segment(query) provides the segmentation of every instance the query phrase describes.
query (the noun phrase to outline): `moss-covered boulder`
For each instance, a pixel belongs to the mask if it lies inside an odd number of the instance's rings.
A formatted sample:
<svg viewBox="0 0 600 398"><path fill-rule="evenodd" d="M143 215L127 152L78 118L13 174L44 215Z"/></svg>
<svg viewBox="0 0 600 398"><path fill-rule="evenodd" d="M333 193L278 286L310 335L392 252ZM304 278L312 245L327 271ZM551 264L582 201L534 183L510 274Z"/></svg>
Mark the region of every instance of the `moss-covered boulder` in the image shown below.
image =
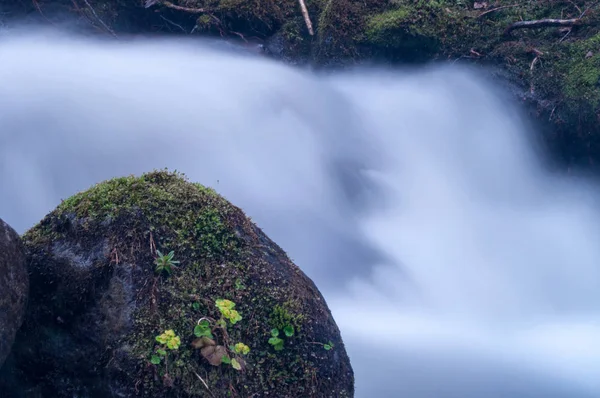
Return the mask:
<svg viewBox="0 0 600 398"><path fill-rule="evenodd" d="M212 190L186 180L182 175L159 171L137 177L118 178L101 183L68 199L23 236L29 258L32 290L28 314L14 349L14 357L2 387L14 397L25 396L48 397L265 397L353 397L353 373L339 331L323 298L311 280L289 260L285 253L238 209Z"/></svg>
<svg viewBox="0 0 600 398"><path fill-rule="evenodd" d="M24 318L29 286L29 280L26 268L26 261L24 249L19 236L10 226L0 219L0 367L1 367L9 353L15 338L16 333L22 323Z"/></svg>

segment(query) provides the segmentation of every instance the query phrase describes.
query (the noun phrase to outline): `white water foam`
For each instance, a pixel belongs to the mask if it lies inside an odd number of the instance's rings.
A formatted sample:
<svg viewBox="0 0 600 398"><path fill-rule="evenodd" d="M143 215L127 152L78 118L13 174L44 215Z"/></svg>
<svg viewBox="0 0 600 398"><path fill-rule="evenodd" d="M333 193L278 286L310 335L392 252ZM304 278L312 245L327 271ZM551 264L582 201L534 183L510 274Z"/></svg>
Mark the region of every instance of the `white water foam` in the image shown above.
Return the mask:
<svg viewBox="0 0 600 398"><path fill-rule="evenodd" d="M526 137L528 132L515 112L499 99L495 88L469 69L441 68L419 71L366 71L323 77L260 59L219 52L198 42L142 41L121 44L71 38L45 32L5 36L0 43L0 216L22 232L68 196L106 178L167 167L185 172L193 180L212 186L245 211L314 279L325 295L344 337L356 373L357 395L424 398L470 397L596 397L600 392L600 255L597 192L591 184L548 175L542 168Z"/></svg>

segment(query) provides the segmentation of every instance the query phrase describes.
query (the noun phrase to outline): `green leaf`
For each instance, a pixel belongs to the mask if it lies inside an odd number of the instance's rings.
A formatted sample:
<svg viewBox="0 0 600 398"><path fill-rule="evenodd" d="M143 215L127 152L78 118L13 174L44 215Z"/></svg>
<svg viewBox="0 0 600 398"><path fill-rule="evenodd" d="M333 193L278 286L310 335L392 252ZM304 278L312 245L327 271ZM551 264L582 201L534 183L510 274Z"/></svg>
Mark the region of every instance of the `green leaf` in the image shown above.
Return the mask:
<svg viewBox="0 0 600 398"><path fill-rule="evenodd" d="M294 327L292 325L288 325L283 328L284 332L287 337L292 337L294 334Z"/></svg>
<svg viewBox="0 0 600 398"><path fill-rule="evenodd" d="M232 346L232 351L233 351L238 354L246 355L249 353L250 349L248 346L243 343L239 342L233 348Z"/></svg>
<svg viewBox="0 0 600 398"><path fill-rule="evenodd" d="M271 330L271 335L274 337L278 337L279 335L279 330L276 328L272 329Z"/></svg>
<svg viewBox="0 0 600 398"><path fill-rule="evenodd" d="M160 357L156 355L152 355L150 362L155 365L156 365L160 364L161 360L161 358Z"/></svg>
<svg viewBox="0 0 600 398"><path fill-rule="evenodd" d="M221 361L222 359L222 363L229 364L231 363L231 359L227 356L223 355L225 356L222 356Z"/></svg>
<svg viewBox="0 0 600 398"><path fill-rule="evenodd" d="M283 350L284 346L283 343L283 339L282 341L274 346L274 347L276 351L280 351Z"/></svg>
<svg viewBox="0 0 600 398"><path fill-rule="evenodd" d="M194 327L194 333L197 337L201 337L205 336L212 339L213 337L212 333L211 332L210 325L207 321L203 320L198 324Z"/></svg>
<svg viewBox="0 0 600 398"><path fill-rule="evenodd" d="M231 364L233 368L237 370L241 370L241 366L239 362L234 358L232 359L231 360Z"/></svg>
<svg viewBox="0 0 600 398"><path fill-rule="evenodd" d="M200 308L200 304L198 302L194 302L192 305L192 306L194 310L198 310Z"/></svg>
<svg viewBox="0 0 600 398"><path fill-rule="evenodd" d="M167 352L166 351L162 349L158 349L157 352L160 356L166 356L167 354Z"/></svg>

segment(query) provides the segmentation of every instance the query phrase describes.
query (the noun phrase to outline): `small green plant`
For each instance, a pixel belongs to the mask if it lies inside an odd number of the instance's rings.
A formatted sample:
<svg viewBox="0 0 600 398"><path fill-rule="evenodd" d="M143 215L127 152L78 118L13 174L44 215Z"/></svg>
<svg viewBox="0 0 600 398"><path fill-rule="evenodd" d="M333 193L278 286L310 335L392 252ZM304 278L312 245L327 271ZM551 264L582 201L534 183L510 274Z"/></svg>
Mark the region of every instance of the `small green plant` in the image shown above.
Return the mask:
<svg viewBox="0 0 600 398"><path fill-rule="evenodd" d="M269 325L273 328L277 328L281 330L288 326L292 326L299 331L299 329L303 320L303 315L294 313L291 309L293 305L289 302L282 305L278 304L274 306L270 315Z"/></svg>
<svg viewBox="0 0 600 398"><path fill-rule="evenodd" d="M174 251L170 251L167 255L163 255L158 249L157 252L157 257L155 260L155 266L156 264L155 272L159 274L165 271L169 276L172 272L172 268L180 262L173 260L174 256Z"/></svg>
<svg viewBox="0 0 600 398"><path fill-rule="evenodd" d="M161 346L156 349L156 353L152 355L150 362L155 365L159 365L161 361L167 357L167 349L172 350L178 350L180 343L180 339L173 330L167 330L160 335L155 337L155 339Z"/></svg>
<svg viewBox="0 0 600 398"><path fill-rule="evenodd" d="M272 328L271 331L271 337L268 342L273 346L276 351L283 350L284 346L284 340L278 336L281 334L278 328ZM294 327L289 324L283 327L283 332L285 336L289 338L293 336L295 332Z"/></svg>
<svg viewBox="0 0 600 398"><path fill-rule="evenodd" d="M210 324L208 320L205 319L198 322L194 329L194 335L197 337L207 337L211 339L213 339L214 338L212 332Z"/></svg>
<svg viewBox="0 0 600 398"><path fill-rule="evenodd" d="M239 371L245 367L245 360L241 357L250 353L250 348L242 342L229 346L229 350L223 345L218 345L213 336L213 328L209 319L203 318L197 324L194 328L194 334L197 338L192 342L192 346L196 349L200 349L201 354L212 366L219 366L224 363L230 365L235 369ZM214 302L221 314L221 318L213 323L217 326L221 328L224 340L228 342L227 325L227 319L233 325L242 319L241 315L235 310L235 303L229 300L223 299L218 299Z"/></svg>
<svg viewBox="0 0 600 398"><path fill-rule="evenodd" d="M235 282L235 289L238 290L242 290L246 289L246 286L245 286L240 278L237 278Z"/></svg>
<svg viewBox="0 0 600 398"><path fill-rule="evenodd" d="M276 351L278 351L283 350L284 346L284 342L283 339L279 338L279 330L275 328L271 330L271 338L269 338L268 343L272 345Z"/></svg>
<svg viewBox="0 0 600 398"><path fill-rule="evenodd" d="M246 345L243 343L240 342L233 346L231 350L238 354L245 355L246 355L250 352L250 348Z"/></svg>
<svg viewBox="0 0 600 398"><path fill-rule="evenodd" d="M198 302L193 302L192 307L195 310L199 310L200 306L200 303Z"/></svg>
<svg viewBox="0 0 600 398"><path fill-rule="evenodd" d="M233 325L242 320L242 318L238 311L234 309L236 304L230 300L224 299L216 299L215 303L221 314L225 319L229 320L232 325Z"/></svg>
<svg viewBox="0 0 600 398"><path fill-rule="evenodd" d="M294 334L294 327L291 325L287 325L283 328L284 334L288 337L292 337Z"/></svg>
<svg viewBox="0 0 600 398"><path fill-rule="evenodd" d="M181 342L179 337L177 336L173 330L167 330L162 334L158 336L156 336L155 340L161 344L166 345L169 349L173 350L177 350L179 347Z"/></svg>
<svg viewBox="0 0 600 398"><path fill-rule="evenodd" d="M334 344L330 341L327 343L323 344L323 348L326 350L330 350L334 348Z"/></svg>
<svg viewBox="0 0 600 398"><path fill-rule="evenodd" d="M232 367L238 371L242 369L243 365L245 365L245 361L241 358L237 357L230 358L225 355L222 359L224 363L231 364ZM243 343L239 342L234 346L230 346L230 350L234 353L240 355L247 355L250 351L249 347Z"/></svg>

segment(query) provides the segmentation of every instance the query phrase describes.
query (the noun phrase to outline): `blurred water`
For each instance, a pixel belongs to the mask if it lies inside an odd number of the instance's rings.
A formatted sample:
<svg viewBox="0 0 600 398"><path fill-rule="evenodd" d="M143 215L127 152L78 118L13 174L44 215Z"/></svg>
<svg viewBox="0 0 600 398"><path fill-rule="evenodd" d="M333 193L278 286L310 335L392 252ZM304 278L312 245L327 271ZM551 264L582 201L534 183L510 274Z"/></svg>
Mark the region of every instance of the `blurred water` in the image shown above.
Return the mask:
<svg viewBox="0 0 600 398"><path fill-rule="evenodd" d="M341 329L355 370L358 397L467 398L474 397L600 397L600 255L597 192L591 184L552 176L544 172L527 139L528 133L515 111L501 101L496 88L472 71L454 68L401 71L367 70L322 77L261 59L221 51L213 44L161 40L111 43L34 31L5 36L0 44L0 216L20 231L30 228L65 197L107 178L167 167L185 172L191 179L213 187L247 212L321 288Z"/></svg>

